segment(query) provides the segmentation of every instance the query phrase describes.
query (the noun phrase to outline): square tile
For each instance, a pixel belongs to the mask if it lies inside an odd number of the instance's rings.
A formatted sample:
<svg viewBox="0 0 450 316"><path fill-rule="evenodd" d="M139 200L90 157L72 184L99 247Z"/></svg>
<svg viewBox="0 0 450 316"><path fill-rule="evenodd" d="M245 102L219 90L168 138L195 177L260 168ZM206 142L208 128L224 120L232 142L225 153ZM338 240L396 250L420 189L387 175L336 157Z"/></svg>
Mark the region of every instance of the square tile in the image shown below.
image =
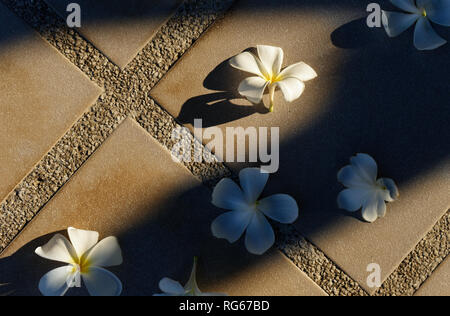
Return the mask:
<svg viewBox="0 0 450 316"><path fill-rule="evenodd" d="M80 33L109 58L113 62L123 69L151 39L165 21L168 20L182 2L182 0L129 0L125 1L121 0L80 0L76 2L81 6L82 19ZM66 11L67 5L73 2L72 0L44 0L50 5L66 20L69 13Z"/></svg>
<svg viewBox="0 0 450 316"><path fill-rule="evenodd" d="M33 30L11 12L4 5L0 4L0 71L1 75L0 88L0 169L0 200L4 199L7 195L27 174L76 121L99 96L101 89L94 84L79 70L71 64L55 49L46 42Z"/></svg>
<svg viewBox="0 0 450 316"><path fill-rule="evenodd" d="M8 288L14 289L16 294L38 294L37 285L41 276L51 269L62 265L50 263L34 254L34 249L48 241L53 233L66 230L68 226L99 231L102 238L113 235L118 237L124 256L123 266L110 269L124 282L124 295L151 295L158 292L158 281L167 276L185 283L189 276L194 255L201 261L198 272L200 285L203 291L225 292L230 295L326 295L323 291L276 249L264 256L256 257L248 254L242 244L231 245L224 241L215 239L210 232L210 225L213 219L221 213L210 204L211 192L183 166L172 161L170 153L158 143L134 121L127 119L119 127L27 226L4 252L0 261L0 283L11 283Z"/></svg>
<svg viewBox="0 0 450 316"><path fill-rule="evenodd" d="M371 293L377 290L367 287L367 265L377 262L381 267L383 281L387 277L449 208L450 164L450 129L448 123L450 116L450 84L448 77L450 44L428 53L418 51L412 46L413 35L411 30L396 39L390 39L382 28L369 29L366 24L366 7L372 1L292 0L273 1L265 0L243 0L236 3L227 16L212 27L152 91L152 96L177 119L191 129L195 118L203 118L203 127L220 126L225 136L227 127L280 127L280 169L270 180L267 193L285 193L293 195L300 204L300 217L296 225L301 233L320 248L347 273ZM303 60L318 72L318 78L306 83L306 90L300 99L290 104L285 103L281 94L277 94L275 112L270 114L263 105L253 106L236 93L240 80L250 76L228 66L228 59L259 44L278 46L284 48L286 66ZM359 152L371 154L378 161L380 176L394 178L400 187L401 198L389 206L387 216L373 224L364 223L358 218L338 209L336 199L343 187L337 182L336 175L341 168L349 163L349 158ZM227 163L235 172L251 164ZM450 39L450 31L439 27L441 35ZM388 1L380 1L382 8L393 9Z"/></svg>

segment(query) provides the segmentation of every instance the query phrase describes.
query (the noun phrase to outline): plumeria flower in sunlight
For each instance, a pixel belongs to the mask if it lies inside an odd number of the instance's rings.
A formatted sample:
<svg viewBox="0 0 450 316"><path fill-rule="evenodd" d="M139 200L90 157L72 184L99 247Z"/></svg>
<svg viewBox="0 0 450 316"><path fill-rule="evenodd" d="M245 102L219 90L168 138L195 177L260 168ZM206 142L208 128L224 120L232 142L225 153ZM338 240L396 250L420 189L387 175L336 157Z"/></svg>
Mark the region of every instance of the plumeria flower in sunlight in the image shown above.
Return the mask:
<svg viewBox="0 0 450 316"><path fill-rule="evenodd" d="M275 239L273 228L265 216L284 224L292 224L298 217L298 206L295 200L291 196L283 194L278 194L259 200L269 178L269 174L263 173L257 168L248 168L242 170L239 175L241 188L232 179L224 179L220 181L213 191L212 203L219 208L230 210L230 212L225 213L215 219L211 226L213 235L218 238L226 239L231 243L237 242L246 230L245 244L248 251L253 254L260 255L264 253L273 246Z"/></svg>
<svg viewBox="0 0 450 316"><path fill-rule="evenodd" d="M198 260L195 256L193 266L191 274L187 284L183 287L180 283L169 278L164 278L159 282L159 286L163 294L156 294L153 296L226 296L225 294L215 293L202 293L198 286L196 279L197 265Z"/></svg>
<svg viewBox="0 0 450 316"><path fill-rule="evenodd" d="M416 23L414 35L414 45L419 50L433 50L447 43L447 41L438 35L432 27L431 22L445 26L450 26L450 0L389 0L396 6L407 13L383 11L383 24L387 34L391 37L395 37L399 35Z"/></svg>
<svg viewBox="0 0 450 316"><path fill-rule="evenodd" d="M380 217L384 217L386 213L386 202L393 202L398 198L399 194L397 187L392 179L385 178L377 179L378 169L377 164L373 158L366 154L359 154L351 158L351 164L341 169L338 174L338 180L348 188L339 194L338 199L338 204L340 208L351 212L355 212L362 208L362 217L369 222L374 222Z"/></svg>
<svg viewBox="0 0 450 316"><path fill-rule="evenodd" d="M52 270L42 277L39 284L39 289L44 296L64 296L70 287L81 287L81 278L91 296L119 296L122 291L122 286L121 282L115 275L104 268L115 266L122 264L122 253L116 237L107 237L98 243L99 235L97 232L76 229L71 227L67 229L70 241L65 237L59 234L55 235L46 245L36 248L35 253L40 256L47 259L60 262L67 263L68 265Z"/></svg>
<svg viewBox="0 0 450 316"><path fill-rule="evenodd" d="M258 57L249 52L245 52L233 57L230 61L231 66L237 69L257 75L244 80L240 85L238 89L240 94L245 97L251 102L257 104L261 103L266 88L269 88L270 100L270 111L273 112L275 91L278 86L280 88L287 102L291 102L299 98L302 94L305 88L304 81L308 81L317 77L316 72L309 66L303 62L292 65L281 71L284 57L284 53L282 49L277 47L257 45Z"/></svg>

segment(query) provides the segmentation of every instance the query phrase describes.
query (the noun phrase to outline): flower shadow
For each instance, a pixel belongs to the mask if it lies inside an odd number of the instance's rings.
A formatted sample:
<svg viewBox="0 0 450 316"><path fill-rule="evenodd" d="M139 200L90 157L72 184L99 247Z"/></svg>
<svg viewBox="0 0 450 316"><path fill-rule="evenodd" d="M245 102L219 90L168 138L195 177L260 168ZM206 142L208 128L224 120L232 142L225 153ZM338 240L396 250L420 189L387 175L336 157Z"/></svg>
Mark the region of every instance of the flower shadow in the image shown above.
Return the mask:
<svg viewBox="0 0 450 316"><path fill-rule="evenodd" d="M361 18L352 21L336 29L331 35L331 40L333 44L337 47L347 49L356 49L367 46L375 42L381 43L386 36L382 32L378 32L366 26L366 18Z"/></svg>
<svg viewBox="0 0 450 316"><path fill-rule="evenodd" d="M197 118L201 117L203 120L203 127L210 127L220 125L240 119L257 113L262 114L268 114L270 110L262 103L254 105L245 100L238 92L238 86L240 82L251 75L233 68L229 64L229 58L221 63L210 72L203 82L203 86L207 89L215 92L194 97L188 100L183 106L177 118L180 123L185 124L191 124ZM254 47L244 50L254 52Z"/></svg>

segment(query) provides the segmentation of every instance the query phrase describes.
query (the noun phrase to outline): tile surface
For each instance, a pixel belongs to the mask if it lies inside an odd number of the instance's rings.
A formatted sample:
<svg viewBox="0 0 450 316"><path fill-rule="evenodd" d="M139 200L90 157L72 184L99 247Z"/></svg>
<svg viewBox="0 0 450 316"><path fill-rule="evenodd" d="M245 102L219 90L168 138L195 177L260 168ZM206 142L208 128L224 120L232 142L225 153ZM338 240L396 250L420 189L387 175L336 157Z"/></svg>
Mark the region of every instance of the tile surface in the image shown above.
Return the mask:
<svg viewBox="0 0 450 316"><path fill-rule="evenodd" d="M116 64L122 68L128 64L146 44L158 30L163 23L172 15L182 0L129 0L125 1L121 0L80 0L76 2L81 6L82 19L80 33L90 41ZM61 16L66 20L68 14L66 11L67 5L74 1L68 0L44 0L56 9Z"/></svg>
<svg viewBox="0 0 450 316"><path fill-rule="evenodd" d="M127 119L46 206L5 251L0 260L0 283L11 283L9 287L17 294L38 294L36 285L43 274L50 269L61 265L49 263L33 254L34 248L48 241L52 233L65 230L68 226L99 231L102 238L112 235L118 236L124 255L124 265L112 269L123 282L125 295L150 295L158 291L157 286L160 279L167 276L185 283L190 273L193 257L199 256L199 283L204 291L218 291L233 295L325 295L325 293L276 249L263 257L255 257L248 254L241 244L231 246L226 242L213 238L210 232L210 223L221 211L214 209L210 203L211 192L182 166L173 162L169 153L132 120ZM27 269L31 264L34 269Z"/></svg>
<svg viewBox="0 0 450 316"><path fill-rule="evenodd" d="M4 199L9 192L13 189L42 157L97 98L101 90L37 34L4 6L0 3L0 96L0 200Z"/></svg>
<svg viewBox="0 0 450 316"><path fill-rule="evenodd" d="M447 259L443 262L440 265L415 294L417 296L450 296L450 260L447 256Z"/></svg>
<svg viewBox="0 0 450 316"><path fill-rule="evenodd" d="M413 35L411 30L396 39L389 39L383 29L368 29L365 22L367 1L295 0L270 1L266 0L243 0L237 2L228 15L210 29L169 73L152 92L152 96L181 122L191 128L194 118L202 118L204 127L219 126L225 132L225 127L280 127L280 171L270 179L267 193L289 193L297 199L302 210L296 227L369 292L375 292L366 285L368 263L377 263L381 266L383 281L450 207L448 191L450 184L450 130L448 126L450 115L450 81L435 78L448 78L450 45L428 53L416 51L412 44ZM254 106L243 100L236 93L240 81L249 76L229 67L226 61L235 55L259 44L279 46L285 50L285 66L301 61L308 63L318 72L319 78L306 83L305 95L291 104L286 104L278 92L275 113L269 114L263 105ZM348 164L349 158L357 152L369 153L378 161L380 176L394 178L400 188L400 200L388 206L388 216L371 225L363 222L357 217L337 209L336 197L343 188L335 179L339 169ZM249 164L228 163L236 171ZM438 28L441 35L450 38L450 30ZM382 8L393 9L387 1L381 1Z"/></svg>

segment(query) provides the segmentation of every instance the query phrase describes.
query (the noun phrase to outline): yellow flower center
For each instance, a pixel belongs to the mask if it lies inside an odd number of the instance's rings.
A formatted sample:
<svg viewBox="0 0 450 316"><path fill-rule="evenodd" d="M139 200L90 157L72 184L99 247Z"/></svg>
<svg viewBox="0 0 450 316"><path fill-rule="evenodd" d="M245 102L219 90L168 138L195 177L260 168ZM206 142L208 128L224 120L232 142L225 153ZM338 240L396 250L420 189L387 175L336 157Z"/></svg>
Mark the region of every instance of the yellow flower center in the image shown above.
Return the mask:
<svg viewBox="0 0 450 316"><path fill-rule="evenodd" d="M268 74L264 76L264 79L271 84L281 81L281 79L279 75L272 74Z"/></svg>
<svg viewBox="0 0 450 316"><path fill-rule="evenodd" d="M425 8L424 8L421 10L422 16L427 17L427 12Z"/></svg>
<svg viewBox="0 0 450 316"><path fill-rule="evenodd" d="M72 273L74 273L78 272L82 274L84 274L88 273L90 268L91 264L90 262L84 259L80 260L77 261L79 262L74 262L73 265Z"/></svg>

